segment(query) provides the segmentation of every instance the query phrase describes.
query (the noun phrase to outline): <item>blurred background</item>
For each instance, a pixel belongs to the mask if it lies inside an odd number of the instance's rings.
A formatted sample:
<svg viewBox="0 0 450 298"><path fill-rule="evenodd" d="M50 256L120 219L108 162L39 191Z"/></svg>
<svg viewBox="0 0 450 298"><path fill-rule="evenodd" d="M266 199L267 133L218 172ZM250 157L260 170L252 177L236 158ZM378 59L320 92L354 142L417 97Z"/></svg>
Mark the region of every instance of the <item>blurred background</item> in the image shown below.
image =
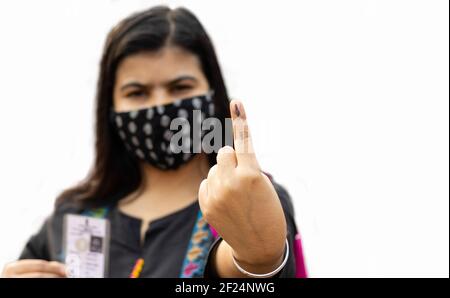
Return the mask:
<svg viewBox="0 0 450 298"><path fill-rule="evenodd" d="M131 13L158 4L186 7L194 12L210 34L218 54L230 96L242 100L246 106L258 158L263 168L289 190L294 202L298 227L301 231L308 270L311 277L449 277L449 2L445 0L331 1L145 1L105 0L89 1L0 1L0 99L2 110L0 117L0 266L17 258L26 241L39 227L52 210L55 197L64 189L85 177L93 159L93 106L99 59L106 34L114 24Z"/></svg>

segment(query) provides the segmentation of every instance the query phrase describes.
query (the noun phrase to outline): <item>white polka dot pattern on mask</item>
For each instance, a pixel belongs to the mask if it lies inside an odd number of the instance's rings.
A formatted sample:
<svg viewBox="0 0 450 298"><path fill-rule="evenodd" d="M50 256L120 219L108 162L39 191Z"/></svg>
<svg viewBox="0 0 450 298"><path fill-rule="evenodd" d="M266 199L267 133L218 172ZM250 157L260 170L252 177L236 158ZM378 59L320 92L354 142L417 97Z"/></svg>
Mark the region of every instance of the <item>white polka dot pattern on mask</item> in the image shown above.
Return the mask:
<svg viewBox="0 0 450 298"><path fill-rule="evenodd" d="M135 119L138 115L139 111L137 110L133 111L132 110L129 114L129 115L131 119Z"/></svg>
<svg viewBox="0 0 450 298"><path fill-rule="evenodd" d="M123 141L124 139L125 141L126 136L125 132L121 130L119 131L119 135Z"/></svg>
<svg viewBox="0 0 450 298"><path fill-rule="evenodd" d="M171 139L173 135L173 132L171 130L167 130L165 131L163 136L165 140L170 142Z"/></svg>
<svg viewBox="0 0 450 298"><path fill-rule="evenodd" d="M145 142L147 149L152 150L153 148L153 144L151 139L150 138L147 138L146 137Z"/></svg>
<svg viewBox="0 0 450 298"><path fill-rule="evenodd" d="M121 128L123 124L122 120L120 116L116 116L115 121L116 119L116 125L120 128Z"/></svg>
<svg viewBox="0 0 450 298"><path fill-rule="evenodd" d="M149 108L126 112L117 113L113 111L112 118L118 133L128 151L137 158L145 161L161 169L175 169L192 158L196 153L201 152L201 144L193 144L192 140L194 127L200 128L197 124L201 125L204 118L214 116L215 107L211 96L198 96L188 99L181 99L169 104ZM170 130L171 120L178 117L184 119L182 125L177 127L176 130ZM175 132L179 132L181 128L181 139L171 142ZM196 135L200 135L200 142L205 132L201 128Z"/></svg>
<svg viewBox="0 0 450 298"><path fill-rule="evenodd" d="M135 133L137 129L136 124L134 122L130 122L128 125L128 129L131 133Z"/></svg>
<svg viewBox="0 0 450 298"><path fill-rule="evenodd" d="M139 149L138 149L135 151L137 156L142 159L145 159L144 153Z"/></svg>
<svg viewBox="0 0 450 298"><path fill-rule="evenodd" d="M150 123L146 123L143 128L143 130L146 135L150 135L152 132L152 127Z"/></svg>
<svg viewBox="0 0 450 298"><path fill-rule="evenodd" d="M158 158L155 152L151 151L153 152L149 152L151 153L149 154L151 158L155 161L159 160L158 159Z"/></svg>
<svg viewBox="0 0 450 298"><path fill-rule="evenodd" d="M135 146L139 146L139 141L137 137L135 136L132 137L132 142Z"/></svg>
<svg viewBox="0 0 450 298"><path fill-rule="evenodd" d="M150 120L153 118L154 113L154 109L152 108L151 108L147 110L146 117L149 121Z"/></svg>
<svg viewBox="0 0 450 298"><path fill-rule="evenodd" d="M169 123L170 123L170 119L167 115L163 115L161 118L160 123L163 127L168 127Z"/></svg>
<svg viewBox="0 0 450 298"><path fill-rule="evenodd" d="M199 98L195 98L192 100L192 104L194 108L199 109L201 108L202 104L200 99Z"/></svg>

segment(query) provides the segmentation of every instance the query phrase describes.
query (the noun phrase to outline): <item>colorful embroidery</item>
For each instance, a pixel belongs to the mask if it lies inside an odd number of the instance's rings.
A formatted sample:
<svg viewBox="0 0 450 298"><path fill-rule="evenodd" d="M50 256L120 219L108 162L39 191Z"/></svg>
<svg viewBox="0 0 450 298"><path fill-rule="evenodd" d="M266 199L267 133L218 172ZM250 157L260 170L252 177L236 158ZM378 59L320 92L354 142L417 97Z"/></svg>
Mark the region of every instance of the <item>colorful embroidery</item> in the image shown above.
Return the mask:
<svg viewBox="0 0 450 298"><path fill-rule="evenodd" d="M209 226L206 222L202 215L201 211L199 210L196 222L193 229L191 238L186 254L183 264L180 276L182 278L193 278L202 277L204 272L204 267L206 262L206 258L214 238Z"/></svg>

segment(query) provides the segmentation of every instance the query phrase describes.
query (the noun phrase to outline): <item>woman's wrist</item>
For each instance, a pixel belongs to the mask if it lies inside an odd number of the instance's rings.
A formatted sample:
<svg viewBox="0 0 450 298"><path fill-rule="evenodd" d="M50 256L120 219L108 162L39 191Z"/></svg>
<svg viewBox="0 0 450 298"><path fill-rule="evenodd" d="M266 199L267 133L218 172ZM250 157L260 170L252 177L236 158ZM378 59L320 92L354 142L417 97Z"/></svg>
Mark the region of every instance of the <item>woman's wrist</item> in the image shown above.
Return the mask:
<svg viewBox="0 0 450 298"><path fill-rule="evenodd" d="M275 276L283 269L287 262L289 257L289 243L287 239L286 238L285 244L286 242L286 246L284 255L283 260L280 265L275 268L275 269L265 273L258 273L250 272L241 267L233 256L232 257L233 262L236 267L240 272L249 277L256 278L270 278Z"/></svg>
<svg viewBox="0 0 450 298"><path fill-rule="evenodd" d="M284 251L280 256L275 259L269 259L262 261L256 262L248 261L241 259L236 258L232 252L231 257L234 262L233 262L237 269L247 275L249 275L244 272L248 272L256 274L267 274L276 270L282 263L284 258Z"/></svg>
<svg viewBox="0 0 450 298"><path fill-rule="evenodd" d="M280 237L276 241L273 238L270 244L268 240L263 245L262 243L251 245L252 246L247 245L244 247L235 247L231 248L234 259L244 266L261 267L266 267L276 266L280 264L282 260L285 253L286 247L286 234L284 237Z"/></svg>
<svg viewBox="0 0 450 298"><path fill-rule="evenodd" d="M257 275L262 274L267 274L272 272L280 267L285 259L287 251L286 252L287 245L283 241L283 248L276 253L267 254L261 255L254 255L251 257L244 257L236 252L231 246L228 246L228 256L232 261L237 270L238 270L248 276L250 275L246 273L252 273Z"/></svg>
<svg viewBox="0 0 450 298"><path fill-rule="evenodd" d="M224 239L221 239L211 252L212 262L212 267L215 273L220 277L226 278L235 277L253 277L245 273L261 274L265 274L271 273L281 267L280 270L283 268L283 264L288 257L286 238L283 241L283 245L280 250L269 255L267 253L263 255L255 251L247 251L245 257L232 248ZM255 255L251 256L252 252Z"/></svg>

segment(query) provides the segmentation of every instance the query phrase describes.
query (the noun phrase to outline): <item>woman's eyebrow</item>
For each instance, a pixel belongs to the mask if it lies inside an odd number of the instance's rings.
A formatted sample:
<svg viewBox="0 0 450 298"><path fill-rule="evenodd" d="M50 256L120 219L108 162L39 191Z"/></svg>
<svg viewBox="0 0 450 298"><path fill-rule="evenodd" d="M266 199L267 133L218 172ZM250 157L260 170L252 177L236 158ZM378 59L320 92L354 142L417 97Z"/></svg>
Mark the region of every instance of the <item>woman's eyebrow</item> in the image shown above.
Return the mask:
<svg viewBox="0 0 450 298"><path fill-rule="evenodd" d="M197 78L193 77L195 76L186 75L182 75L166 83L166 85L174 85L180 82L180 81L189 80L196 82L197 82Z"/></svg>
<svg viewBox="0 0 450 298"><path fill-rule="evenodd" d="M199 81L194 76L186 75L182 75L165 83L166 86L174 85L180 82L180 81L189 80L196 82ZM140 83L136 81L131 81L121 86L120 90L122 91L127 88L133 87L140 88L144 88L148 87L144 84Z"/></svg>
<svg viewBox="0 0 450 298"><path fill-rule="evenodd" d="M132 82L127 83L122 86L121 86L120 90L122 91L127 88L132 87L142 88L146 86L145 85L136 81L132 81Z"/></svg>

